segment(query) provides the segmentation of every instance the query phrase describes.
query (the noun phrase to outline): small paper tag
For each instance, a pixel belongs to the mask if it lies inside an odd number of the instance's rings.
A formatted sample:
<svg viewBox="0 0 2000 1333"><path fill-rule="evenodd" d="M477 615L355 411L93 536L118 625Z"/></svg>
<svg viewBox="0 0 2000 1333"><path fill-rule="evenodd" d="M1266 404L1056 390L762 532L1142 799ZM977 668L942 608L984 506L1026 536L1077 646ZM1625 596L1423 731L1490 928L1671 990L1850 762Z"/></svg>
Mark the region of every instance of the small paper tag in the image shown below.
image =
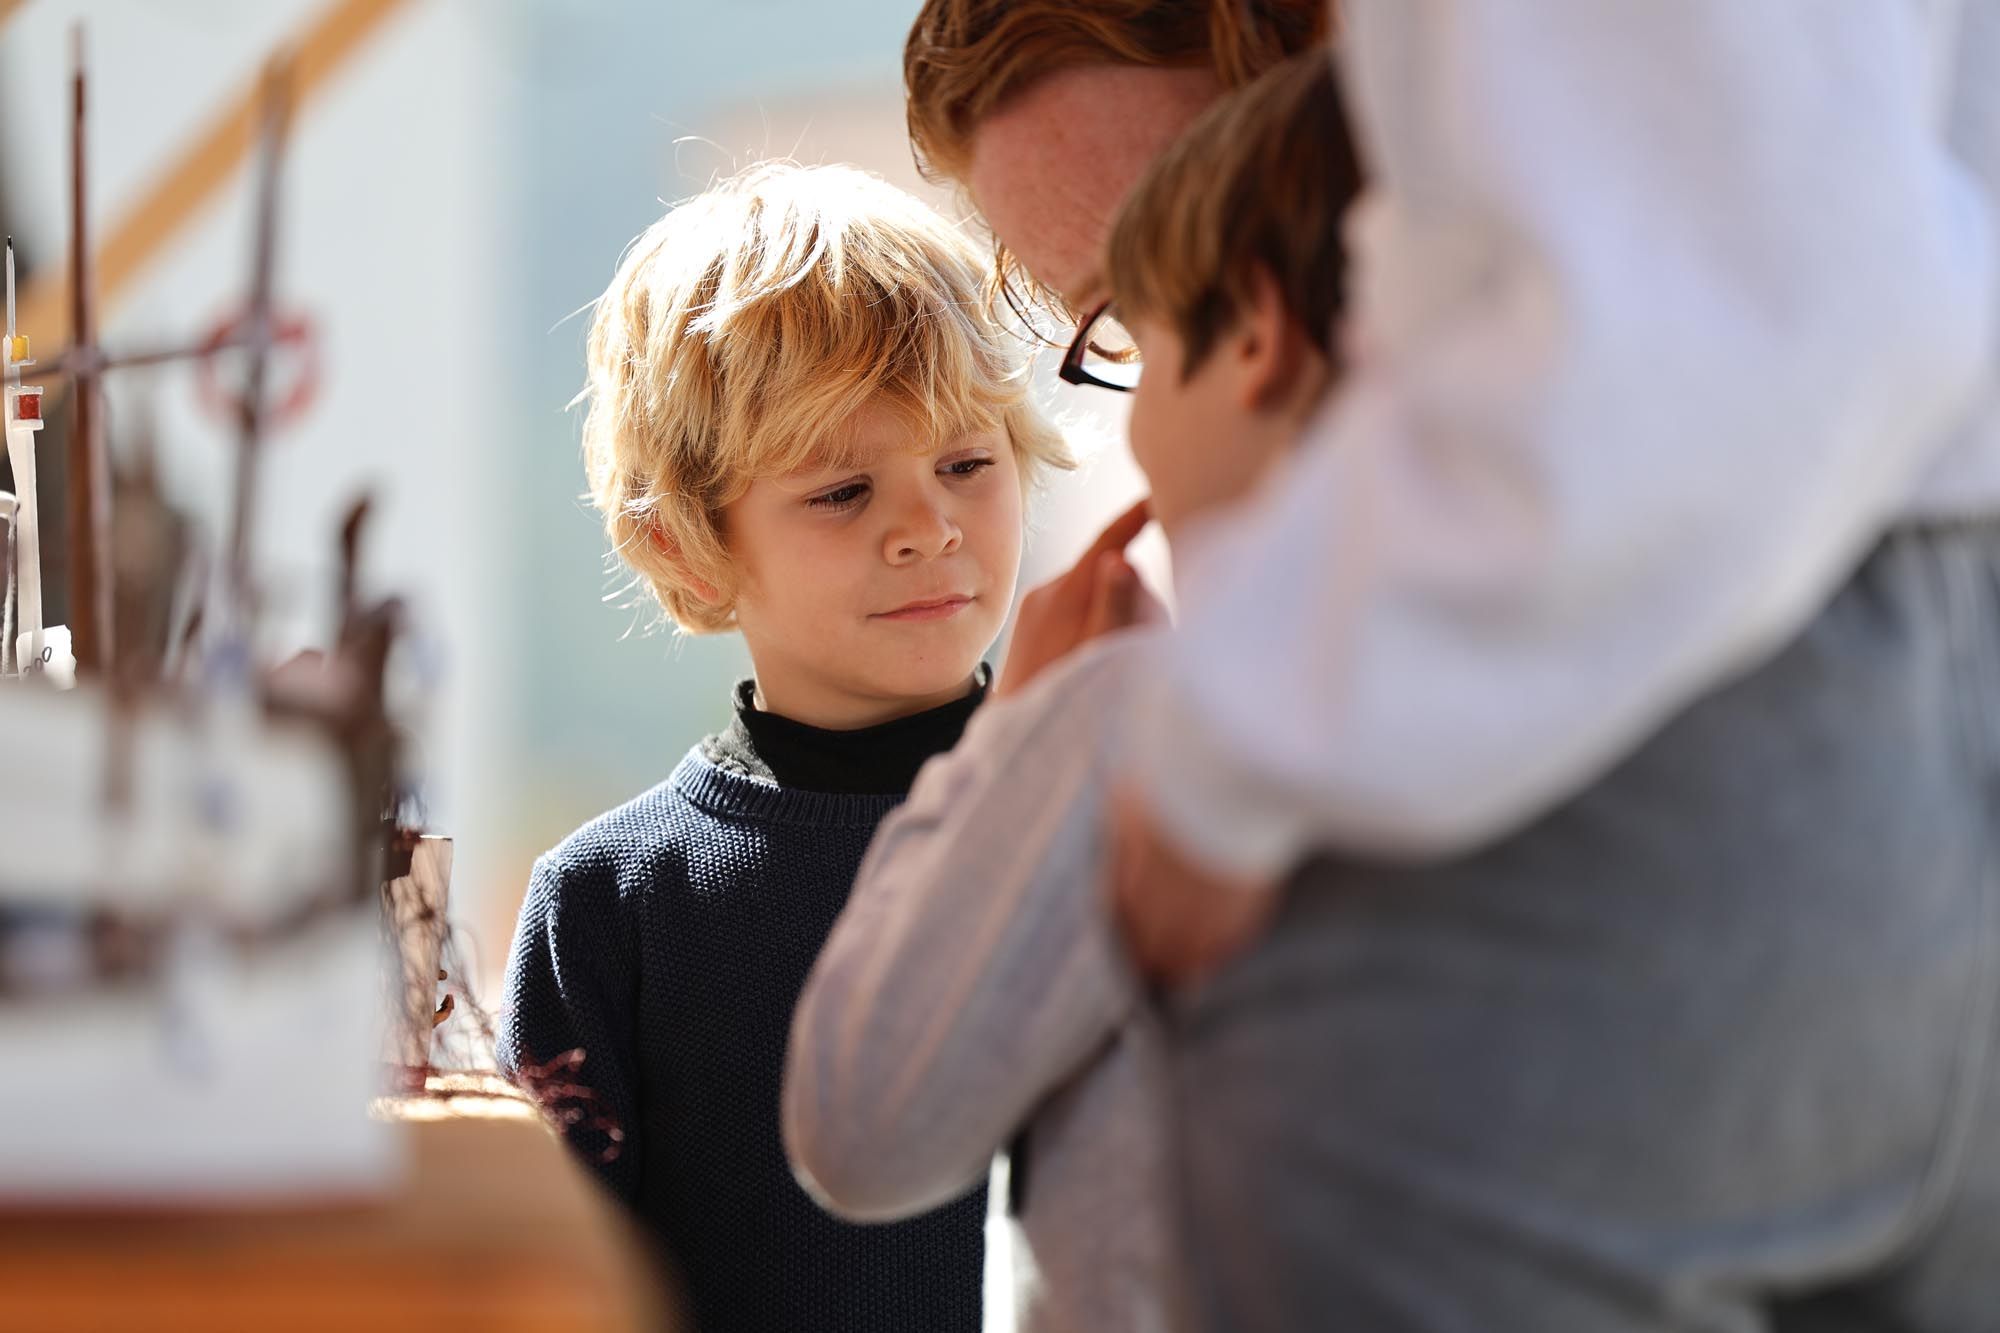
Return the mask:
<svg viewBox="0 0 2000 1333"><path fill-rule="evenodd" d="M41 631L42 646L39 654L32 653L32 634L25 632L18 635L15 648L16 658L22 665L24 675L43 674L56 688L69 689L75 685L75 665L70 631L64 626L52 626Z"/></svg>

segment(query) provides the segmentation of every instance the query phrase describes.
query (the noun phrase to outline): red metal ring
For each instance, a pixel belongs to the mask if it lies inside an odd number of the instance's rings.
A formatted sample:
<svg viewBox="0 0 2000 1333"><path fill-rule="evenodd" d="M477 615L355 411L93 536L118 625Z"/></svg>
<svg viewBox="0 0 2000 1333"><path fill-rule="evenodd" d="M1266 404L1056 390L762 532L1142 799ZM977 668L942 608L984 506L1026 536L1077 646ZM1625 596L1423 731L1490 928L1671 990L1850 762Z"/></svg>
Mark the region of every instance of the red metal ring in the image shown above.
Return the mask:
<svg viewBox="0 0 2000 1333"><path fill-rule="evenodd" d="M268 422L273 429L287 426L304 414L316 397L321 376L317 334L310 318L302 314L274 315L271 322L271 346L295 351L299 371L287 390L269 408ZM224 389L217 380L216 362L223 351L235 344L250 320L247 310L223 321L207 337L197 362L197 385L202 400L209 409L232 420L240 417L244 406L240 395Z"/></svg>

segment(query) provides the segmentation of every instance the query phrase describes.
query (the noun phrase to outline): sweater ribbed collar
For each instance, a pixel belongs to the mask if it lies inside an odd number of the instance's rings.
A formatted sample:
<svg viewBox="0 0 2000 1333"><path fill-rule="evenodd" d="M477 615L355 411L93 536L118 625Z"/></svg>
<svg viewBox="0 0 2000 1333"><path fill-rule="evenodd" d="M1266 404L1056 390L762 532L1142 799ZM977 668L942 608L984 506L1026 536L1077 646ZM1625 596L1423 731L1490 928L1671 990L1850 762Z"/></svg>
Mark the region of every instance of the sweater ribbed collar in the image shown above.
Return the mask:
<svg viewBox="0 0 2000 1333"><path fill-rule="evenodd" d="M697 807L720 818L825 828L871 828L904 799L905 794L863 795L818 792L781 786L716 766L699 743L684 756L669 779L672 786Z"/></svg>
<svg viewBox="0 0 2000 1333"><path fill-rule="evenodd" d="M948 704L866 728L839 731L813 726L755 708L753 680L740 681L734 691L735 712L728 729L699 743L675 771L673 784L705 810L739 817L826 826L871 825L902 799L925 761L955 746L972 714L987 695L991 672L982 665L970 694Z"/></svg>

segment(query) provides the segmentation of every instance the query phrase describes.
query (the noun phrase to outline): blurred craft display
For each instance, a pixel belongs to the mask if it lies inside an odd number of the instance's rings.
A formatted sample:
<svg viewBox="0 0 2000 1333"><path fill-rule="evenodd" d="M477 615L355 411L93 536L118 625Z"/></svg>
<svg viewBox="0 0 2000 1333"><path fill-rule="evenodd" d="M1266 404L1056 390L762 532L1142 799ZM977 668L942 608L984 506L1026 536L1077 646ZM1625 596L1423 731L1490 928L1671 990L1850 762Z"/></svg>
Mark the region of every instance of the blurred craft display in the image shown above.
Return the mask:
<svg viewBox="0 0 2000 1333"><path fill-rule="evenodd" d="M384 1037L384 1057L396 1075L395 1084L405 1092L422 1092L433 1067L434 1032L456 1009L455 997L448 993L440 1004L436 997L440 983L446 980L447 912L453 845L449 838L420 835L410 830L396 829L389 848L390 863L383 872L382 906L393 949L387 998L391 1013Z"/></svg>
<svg viewBox="0 0 2000 1333"><path fill-rule="evenodd" d="M276 63L264 80L253 270L246 313L198 343L116 357L96 345L83 207L85 81L79 40L73 84L70 347L41 367L16 323L12 245L8 248L4 426L16 491L0 497L7 530L5 597L0 613L0 1146L0 1205L221 1203L379 1194L394 1187L403 1159L400 1126L367 1113L385 1084L384 1041L403 1064L427 1065L428 1043L386 1029L385 996L429 1010L431 972L413 984L407 959L437 968L436 948L384 949L385 851L396 832L397 742L384 701L384 671L403 616L398 602L364 603L355 584L366 502L356 505L339 535L338 627L331 652L275 668L257 658L258 584L248 551L273 349L301 340L302 322L273 316L272 281L277 179L291 101L287 67ZM100 428L101 377L124 366L179 361L240 371L240 390L227 403L237 435L233 494L224 549L209 554L159 492L144 451L114 479ZM40 512L34 467L45 398L67 389L67 521ZM71 627L45 626L40 558L45 533L67 541ZM423 855L431 910L410 928L439 934L449 844Z"/></svg>

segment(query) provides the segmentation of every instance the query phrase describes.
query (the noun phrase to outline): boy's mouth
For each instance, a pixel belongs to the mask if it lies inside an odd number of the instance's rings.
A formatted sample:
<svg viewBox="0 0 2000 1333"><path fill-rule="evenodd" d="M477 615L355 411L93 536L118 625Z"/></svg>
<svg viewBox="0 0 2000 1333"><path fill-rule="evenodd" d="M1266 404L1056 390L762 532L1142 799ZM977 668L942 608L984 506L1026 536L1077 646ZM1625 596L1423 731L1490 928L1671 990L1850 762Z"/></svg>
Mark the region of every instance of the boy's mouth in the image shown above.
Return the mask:
<svg viewBox="0 0 2000 1333"><path fill-rule="evenodd" d="M972 596L954 596L925 599L911 602L887 612L876 613L871 618L899 621L922 621L943 619L957 614L973 602Z"/></svg>

